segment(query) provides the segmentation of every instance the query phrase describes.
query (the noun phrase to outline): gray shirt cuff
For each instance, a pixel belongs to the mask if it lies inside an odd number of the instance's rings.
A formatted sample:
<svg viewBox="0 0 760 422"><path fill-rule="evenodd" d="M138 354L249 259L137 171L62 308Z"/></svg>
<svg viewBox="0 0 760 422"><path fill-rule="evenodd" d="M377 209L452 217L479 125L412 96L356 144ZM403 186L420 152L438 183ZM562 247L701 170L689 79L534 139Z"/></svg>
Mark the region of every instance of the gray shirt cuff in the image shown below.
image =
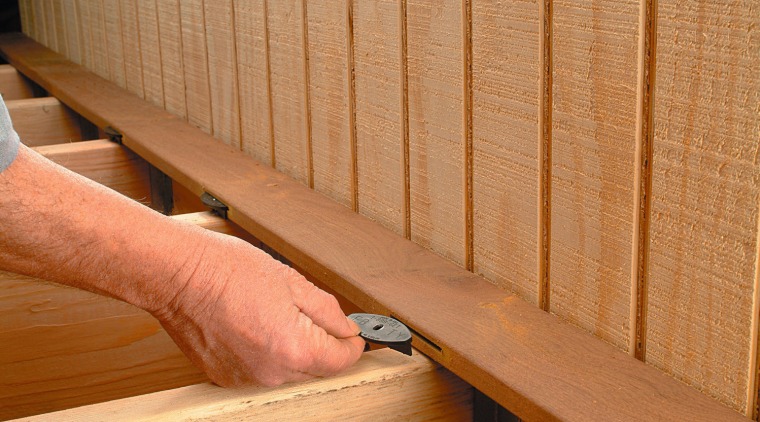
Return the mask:
<svg viewBox="0 0 760 422"><path fill-rule="evenodd" d="M19 137L13 128L12 123L3 99L0 96L0 172L7 168L13 162L17 155L20 141Z"/></svg>

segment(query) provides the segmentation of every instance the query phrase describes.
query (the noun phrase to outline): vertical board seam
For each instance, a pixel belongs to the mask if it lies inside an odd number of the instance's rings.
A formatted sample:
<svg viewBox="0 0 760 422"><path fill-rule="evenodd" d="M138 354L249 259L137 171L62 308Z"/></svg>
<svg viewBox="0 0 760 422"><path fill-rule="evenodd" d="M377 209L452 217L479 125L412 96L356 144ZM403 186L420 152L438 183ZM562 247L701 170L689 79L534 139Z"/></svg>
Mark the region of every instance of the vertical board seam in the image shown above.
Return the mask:
<svg viewBox="0 0 760 422"><path fill-rule="evenodd" d="M141 41L140 20L140 16L139 9L138 0L135 0L133 4L134 8L136 27L137 42L138 48L138 52L141 52L143 49ZM142 91L142 95L141 98L146 98L145 85L144 71L144 67L142 58L142 54L140 53L140 75Z"/></svg>
<svg viewBox="0 0 760 422"><path fill-rule="evenodd" d="M183 28L183 24L180 1L182 0L176 0L176 6L177 6L176 10L178 18L178 27L179 55L179 62L181 67L183 90L183 97L185 105L185 118L188 122L190 119L190 115L188 106L187 93L187 79L185 74L184 59L184 45L182 29ZM167 90L164 90L165 95Z"/></svg>
<svg viewBox="0 0 760 422"><path fill-rule="evenodd" d="M752 312L751 331L750 335L751 339L748 371L747 402L745 411L745 415L752 418L754 420L758 420L758 403L760 393L759 389L760 381L760 351L758 345L760 334L760 228L760 214L757 218L756 241L755 246L756 250L755 269L753 291ZM760 203L758 203L758 209L760 209Z"/></svg>
<svg viewBox="0 0 760 422"><path fill-rule="evenodd" d="M629 353L639 360L646 361L646 329L648 293L649 240L650 236L649 232L651 205L652 161L653 147L653 107L656 59L655 41L656 31L656 12L657 0L640 0L637 91L636 138L634 172L633 222L631 276L631 298L629 322L630 326L629 341Z"/></svg>
<svg viewBox="0 0 760 422"><path fill-rule="evenodd" d="M262 4L264 9L263 12L263 25L265 41L264 45L265 51L266 81L267 98L268 106L268 120L270 140L270 163L272 168L276 168L275 140L273 114L273 105L272 92L271 75L270 52L270 43L268 19L268 0L263 0Z"/></svg>
<svg viewBox="0 0 760 422"><path fill-rule="evenodd" d="M358 181L358 166L356 130L356 97L355 92L356 88L355 79L354 49L353 24L353 0L346 0L346 40L347 68L348 98L349 136L351 163L351 176L351 207L354 212L358 212L359 208Z"/></svg>
<svg viewBox="0 0 760 422"><path fill-rule="evenodd" d="M550 271L551 211L551 154L552 132L552 79L553 75L552 50L553 0L542 0L539 9L539 66L541 74L539 78L538 159L539 163L538 227L538 306L545 311L550 311Z"/></svg>
<svg viewBox="0 0 760 422"><path fill-rule="evenodd" d="M207 100L209 116L209 131L215 139L220 139L216 137L215 129L213 108L211 88L210 60L208 46L208 37L206 21L205 4L205 0L201 0L201 23L203 30L203 44L205 59L208 95Z"/></svg>
<svg viewBox="0 0 760 422"><path fill-rule="evenodd" d="M464 198L465 220L464 234L465 246L465 266L468 271L474 271L474 226L473 216L474 212L473 205L473 127L472 123L473 113L473 94L472 85L473 63L472 32L472 0L462 0L463 69L463 120L464 166Z"/></svg>
<svg viewBox="0 0 760 422"><path fill-rule="evenodd" d="M301 0L302 36L302 56L303 72L304 94L304 119L307 144L306 152L307 156L307 181L309 188L314 189L313 141L312 136L312 131L310 95L310 75L309 54L308 31L308 23L307 0Z"/></svg>
<svg viewBox="0 0 760 422"><path fill-rule="evenodd" d="M126 59L127 55L125 49L123 23L121 5L121 0L118 0L118 4L116 10L118 14L118 23L120 43L122 48L121 57L121 64L122 70L124 77L124 85L125 89L129 90L128 84L128 80L126 66ZM104 18L105 16L105 8L104 10ZM108 44L105 45L108 46Z"/></svg>
<svg viewBox="0 0 760 422"><path fill-rule="evenodd" d="M407 0L399 0L400 6L399 10L400 52L400 75L401 81L400 85L401 95L401 140L403 161L402 162L404 202L404 222L403 231L405 239L411 239L411 204L410 181L410 153L409 130L408 80L407 33Z"/></svg>
<svg viewBox="0 0 760 422"><path fill-rule="evenodd" d="M102 19L100 21L101 30L102 38L102 46L105 50L104 55L106 56L104 61L105 63L106 73L110 79L111 75L111 60L109 60L107 56L108 52L108 41L106 24L105 9L105 0L99 0L100 4L100 10Z"/></svg>
<svg viewBox="0 0 760 422"><path fill-rule="evenodd" d="M154 6L156 22L156 29L158 49L158 60L160 80L161 84L162 104L161 106L166 110L166 90L164 86L163 54L162 44L161 39L161 29L159 18L159 11L158 0L154 0Z"/></svg>
<svg viewBox="0 0 760 422"><path fill-rule="evenodd" d="M243 128L240 104L240 98L242 94L240 91L237 43L236 19L235 6L235 0L230 0L230 12L231 20L230 25L231 31L231 36L233 68L233 78L234 88L233 92L238 93L234 97L234 102L233 106L237 111L237 134L237 149L243 151Z"/></svg>

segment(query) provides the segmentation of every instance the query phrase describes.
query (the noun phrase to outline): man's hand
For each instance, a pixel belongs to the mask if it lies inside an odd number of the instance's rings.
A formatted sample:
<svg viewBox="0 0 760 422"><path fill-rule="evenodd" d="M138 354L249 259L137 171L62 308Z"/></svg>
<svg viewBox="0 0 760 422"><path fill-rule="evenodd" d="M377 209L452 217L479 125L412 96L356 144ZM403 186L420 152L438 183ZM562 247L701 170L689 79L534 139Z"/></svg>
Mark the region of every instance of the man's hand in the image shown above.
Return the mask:
<svg viewBox="0 0 760 422"><path fill-rule="evenodd" d="M258 383L268 385L332 374L348 367L360 357L364 343L356 334L360 331L342 313L334 298L313 286L298 274L244 241L178 222L55 165L22 146L15 161L0 176L0 268L81 288L127 301L156 315L183 351L218 384L226 386Z"/></svg>
<svg viewBox="0 0 760 422"><path fill-rule="evenodd" d="M238 239L217 235L215 241L205 245L196 262L186 269L188 283L165 308L155 313L167 331L187 356L216 383L223 386L237 386L251 384L272 386L287 382L334 374L349 367L360 357L364 347L364 341L358 336L359 328L343 314L336 299L331 295L317 288L294 270L273 259L263 252Z"/></svg>

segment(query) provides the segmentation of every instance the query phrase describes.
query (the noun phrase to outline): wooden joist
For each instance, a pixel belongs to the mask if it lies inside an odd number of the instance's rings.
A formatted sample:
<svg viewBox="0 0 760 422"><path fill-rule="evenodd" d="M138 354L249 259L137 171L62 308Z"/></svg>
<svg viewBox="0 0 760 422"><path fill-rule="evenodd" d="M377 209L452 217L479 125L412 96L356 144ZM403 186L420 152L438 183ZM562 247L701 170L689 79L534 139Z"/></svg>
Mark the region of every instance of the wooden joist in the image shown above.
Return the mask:
<svg viewBox="0 0 760 422"><path fill-rule="evenodd" d="M34 148L39 153L54 162L99 183L111 188L122 194L139 202L146 204L150 202L150 184L148 174L148 164L141 158L122 146L107 140L95 140L73 143L43 146Z"/></svg>
<svg viewBox="0 0 760 422"><path fill-rule="evenodd" d="M96 420L123 421L170 421L201 420L231 421L238 420L275 421L375 420L398 419L412 421L461 421L470 419L472 414L472 388L449 372L417 352L410 358L389 349L366 352L361 360L344 374L328 379L320 379L273 388L224 389L209 383L201 384L44 415L29 420L83 421Z"/></svg>
<svg viewBox="0 0 760 422"><path fill-rule="evenodd" d="M50 97L34 98L6 101L7 108L15 129L23 143L29 146L35 146L50 145L68 142L79 141L83 139L79 117L67 107L51 96Z"/></svg>
<svg viewBox="0 0 760 422"><path fill-rule="evenodd" d="M155 319L148 313L123 302L81 290L0 271L0 380L0 420L38 414L194 384L207 379L181 352ZM208 212L172 217L208 229L234 235L245 236L239 227Z"/></svg>
<svg viewBox="0 0 760 422"><path fill-rule="evenodd" d="M0 65L0 93L5 101L28 98L32 98L34 95L34 91L31 83L22 76L15 68L10 65Z"/></svg>
<svg viewBox="0 0 760 422"><path fill-rule="evenodd" d="M392 314L415 330L415 346L523 419L602 420L744 420L742 416L581 330L563 322L465 270L244 155L239 150L219 144L208 135L176 117L129 94L22 35L0 36L0 51L7 60L41 86L98 126L112 126L124 134L124 144L196 194L208 191L228 205L230 218L300 267L369 312Z"/></svg>

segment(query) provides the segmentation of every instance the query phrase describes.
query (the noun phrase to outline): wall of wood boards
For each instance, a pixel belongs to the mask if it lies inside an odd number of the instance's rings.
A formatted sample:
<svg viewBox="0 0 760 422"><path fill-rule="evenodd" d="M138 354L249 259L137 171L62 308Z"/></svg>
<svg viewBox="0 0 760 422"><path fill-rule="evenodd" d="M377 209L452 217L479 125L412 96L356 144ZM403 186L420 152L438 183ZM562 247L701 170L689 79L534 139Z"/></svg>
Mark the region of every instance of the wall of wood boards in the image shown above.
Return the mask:
<svg viewBox="0 0 760 422"><path fill-rule="evenodd" d="M385 0L335 2L199 0L21 0L23 30L33 38L108 79L351 208L672 375L741 412L756 417L758 389L758 322L760 315L758 224L760 193L760 15L752 0L582 0L477 1Z"/></svg>

